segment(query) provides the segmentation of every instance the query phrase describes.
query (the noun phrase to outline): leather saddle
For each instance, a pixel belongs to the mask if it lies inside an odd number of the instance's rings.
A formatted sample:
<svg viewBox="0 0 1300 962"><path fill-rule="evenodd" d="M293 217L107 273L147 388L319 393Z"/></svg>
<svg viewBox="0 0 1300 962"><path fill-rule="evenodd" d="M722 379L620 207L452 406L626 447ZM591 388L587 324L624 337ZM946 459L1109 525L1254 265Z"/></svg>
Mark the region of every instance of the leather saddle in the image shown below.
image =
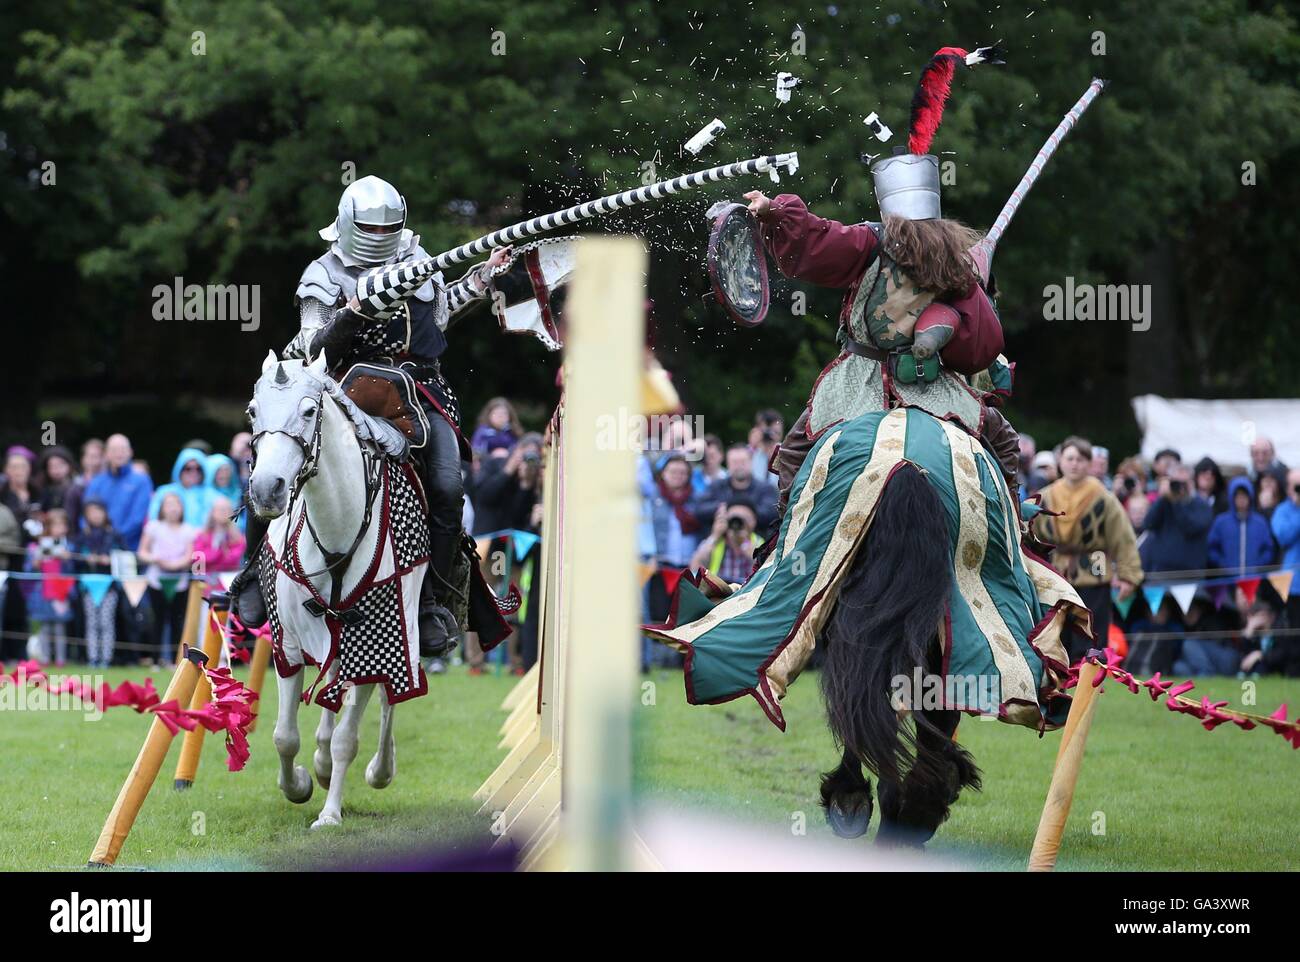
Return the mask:
<svg viewBox="0 0 1300 962"><path fill-rule="evenodd" d="M360 362L351 366L340 381L345 394L366 414L389 421L407 438L412 449L422 449L428 441L429 427L426 415L418 401L417 389L410 373L400 368L368 362Z"/></svg>

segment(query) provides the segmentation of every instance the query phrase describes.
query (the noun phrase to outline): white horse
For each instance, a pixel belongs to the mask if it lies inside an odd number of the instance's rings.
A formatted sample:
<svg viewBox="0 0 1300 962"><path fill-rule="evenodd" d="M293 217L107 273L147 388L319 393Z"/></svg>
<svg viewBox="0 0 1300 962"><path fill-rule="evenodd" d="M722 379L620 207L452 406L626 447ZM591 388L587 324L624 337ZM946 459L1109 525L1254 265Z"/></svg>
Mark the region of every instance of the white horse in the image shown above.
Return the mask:
<svg viewBox="0 0 1300 962"><path fill-rule="evenodd" d="M365 779L372 788L386 788L396 773L392 702L425 693L425 680L418 662L417 598L427 563L427 525L412 484L393 458L404 453L406 441L392 424L361 413L329 375L323 355L311 363L279 360L269 352L248 410L254 436L254 464L247 489L250 509L271 522L263 548L260 579L273 632L279 696L274 742L281 761L278 785L290 802L306 803L314 792L310 773L294 761L301 745L297 717L304 687L304 664L322 665L320 703L325 706L316 732L315 775L328 790L325 804L312 828L340 824L344 778L357 753L359 724L378 681L385 682L378 749L366 767Z"/></svg>

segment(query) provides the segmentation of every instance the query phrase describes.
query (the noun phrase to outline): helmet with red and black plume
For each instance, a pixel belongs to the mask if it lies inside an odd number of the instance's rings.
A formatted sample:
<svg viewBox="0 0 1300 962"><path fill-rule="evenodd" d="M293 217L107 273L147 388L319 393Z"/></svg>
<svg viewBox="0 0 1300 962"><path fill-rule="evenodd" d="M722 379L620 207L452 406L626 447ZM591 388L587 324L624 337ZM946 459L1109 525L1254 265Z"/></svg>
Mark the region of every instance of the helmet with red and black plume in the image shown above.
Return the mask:
<svg viewBox="0 0 1300 962"><path fill-rule="evenodd" d="M882 216L896 216L914 220L941 218L938 159L929 153L934 136L940 125L956 69L984 63L1004 63L997 47L979 48L972 52L956 47L945 47L936 52L922 71L913 99L906 152L880 160L871 169Z"/></svg>

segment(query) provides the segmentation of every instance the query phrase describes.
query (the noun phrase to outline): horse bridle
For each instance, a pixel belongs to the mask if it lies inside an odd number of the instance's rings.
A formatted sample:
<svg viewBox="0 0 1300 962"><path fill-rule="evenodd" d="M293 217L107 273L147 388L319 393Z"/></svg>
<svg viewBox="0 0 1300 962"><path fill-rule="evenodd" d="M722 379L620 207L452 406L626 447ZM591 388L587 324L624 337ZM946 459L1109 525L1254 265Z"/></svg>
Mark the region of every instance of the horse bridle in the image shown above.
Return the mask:
<svg viewBox="0 0 1300 962"><path fill-rule="evenodd" d="M256 467L258 441L266 435L279 434L291 439L303 454L303 463L290 485L290 492L285 514L290 517L303 486L318 474L326 387L322 385L315 398L316 416L311 438L307 442L297 435L281 429L269 429L254 433L250 441L252 456L250 460L250 475ZM318 571L301 573L304 580L327 573L331 574L341 565L347 567L369 528L380 485L383 457L370 457L364 441L358 440L365 480L365 509L359 529L348 549ZM321 543L308 516L304 513L305 526L318 550L327 559L333 555ZM287 557L291 525L286 525L285 540L280 557Z"/></svg>

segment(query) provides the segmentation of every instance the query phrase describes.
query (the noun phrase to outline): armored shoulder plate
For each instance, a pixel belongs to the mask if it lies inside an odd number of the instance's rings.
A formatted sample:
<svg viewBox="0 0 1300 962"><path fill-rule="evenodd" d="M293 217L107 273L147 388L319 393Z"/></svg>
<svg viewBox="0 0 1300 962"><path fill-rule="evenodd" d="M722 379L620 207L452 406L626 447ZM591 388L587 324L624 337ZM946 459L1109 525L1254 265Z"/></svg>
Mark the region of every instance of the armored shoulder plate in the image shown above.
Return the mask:
<svg viewBox="0 0 1300 962"><path fill-rule="evenodd" d="M295 304L308 297L316 299L329 306L334 306L351 297L355 290L356 279L331 251L311 262L304 271L295 292Z"/></svg>

